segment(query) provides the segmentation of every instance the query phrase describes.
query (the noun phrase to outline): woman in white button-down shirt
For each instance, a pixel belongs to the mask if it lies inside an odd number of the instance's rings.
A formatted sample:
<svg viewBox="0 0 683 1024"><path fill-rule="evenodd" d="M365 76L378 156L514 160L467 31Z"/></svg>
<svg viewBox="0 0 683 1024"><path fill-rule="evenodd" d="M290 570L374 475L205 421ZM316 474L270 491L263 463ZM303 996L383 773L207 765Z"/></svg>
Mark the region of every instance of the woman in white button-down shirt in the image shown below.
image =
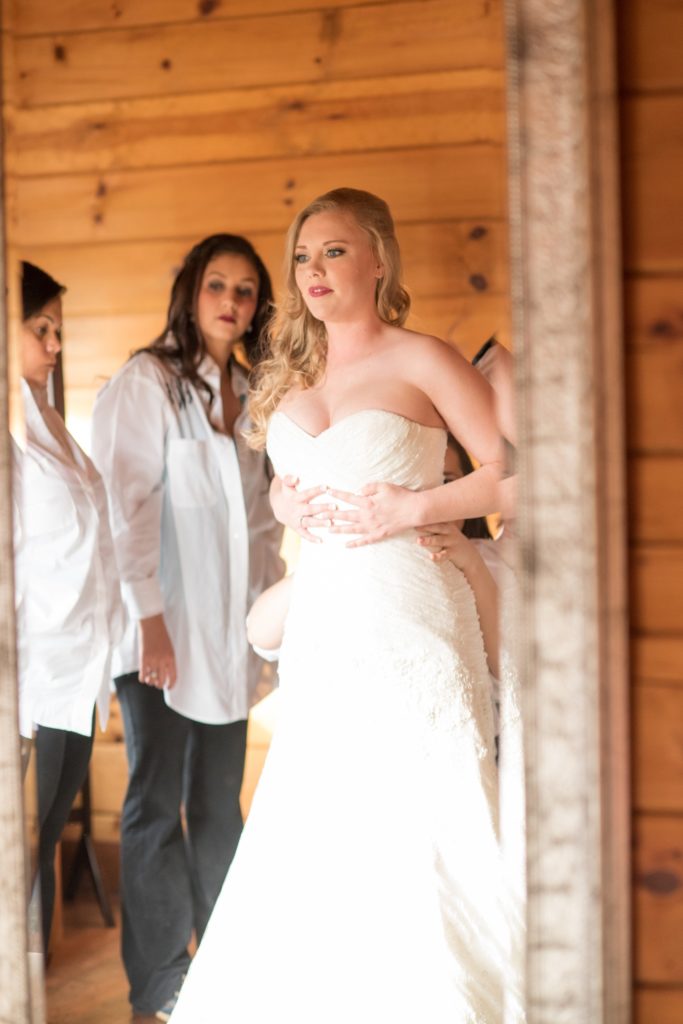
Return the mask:
<svg viewBox="0 0 683 1024"><path fill-rule="evenodd" d="M257 360L260 332L271 306L269 273L248 241L233 235L215 235L198 244L187 257L173 285L166 329L152 345L134 355L99 394L93 418L93 456L106 482L117 560L131 626L119 653L117 688L124 718L129 765L129 784L122 819L123 958L131 986L130 997L134 1012L167 1020L189 960L187 948L193 928L200 939L239 839L242 823L239 802L246 743L246 718L262 663L247 647L246 612L257 595L283 574L279 551L282 529L275 521L268 498L269 478L265 456L248 447L245 440L247 375L234 357L234 346L241 342L251 360ZM181 803L185 813L185 835L181 823Z"/></svg>
<svg viewBox="0 0 683 1024"><path fill-rule="evenodd" d="M63 287L43 271L27 262L22 263L21 383L25 433L14 448L16 470L15 532L21 733L27 738L35 731L39 824L39 868L44 943L49 941L55 891L54 864L55 849L75 797L86 776L93 740L93 713L96 705L103 729L109 713L112 646L121 639L123 615L103 484L93 465L68 432L62 418L48 402L47 385L61 347Z"/></svg>

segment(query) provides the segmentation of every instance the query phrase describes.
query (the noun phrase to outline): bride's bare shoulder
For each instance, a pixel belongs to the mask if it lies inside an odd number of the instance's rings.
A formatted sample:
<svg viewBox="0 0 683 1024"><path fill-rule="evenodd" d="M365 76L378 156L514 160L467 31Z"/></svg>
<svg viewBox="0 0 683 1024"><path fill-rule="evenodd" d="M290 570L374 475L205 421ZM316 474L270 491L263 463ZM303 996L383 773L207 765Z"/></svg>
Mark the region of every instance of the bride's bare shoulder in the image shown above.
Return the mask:
<svg viewBox="0 0 683 1024"><path fill-rule="evenodd" d="M397 353L403 358L422 362L426 359L431 362L451 362L463 357L456 345L433 335L414 331L403 328L393 328L391 339Z"/></svg>

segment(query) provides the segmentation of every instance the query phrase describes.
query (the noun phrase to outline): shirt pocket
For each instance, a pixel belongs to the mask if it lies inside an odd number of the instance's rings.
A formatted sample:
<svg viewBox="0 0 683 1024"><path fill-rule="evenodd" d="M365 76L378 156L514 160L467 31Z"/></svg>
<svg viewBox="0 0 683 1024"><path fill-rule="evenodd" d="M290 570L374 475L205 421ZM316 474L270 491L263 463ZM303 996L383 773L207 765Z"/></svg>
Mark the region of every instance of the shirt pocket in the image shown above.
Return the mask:
<svg viewBox="0 0 683 1024"><path fill-rule="evenodd" d="M68 485L63 480L41 474L40 478L26 477L23 488L22 503L23 529L27 537L37 538L66 533L78 525L76 506Z"/></svg>
<svg viewBox="0 0 683 1024"><path fill-rule="evenodd" d="M203 508L215 505L218 495L218 489L215 468L211 459L208 442L194 439L171 439L168 452L168 474L171 502L175 508Z"/></svg>

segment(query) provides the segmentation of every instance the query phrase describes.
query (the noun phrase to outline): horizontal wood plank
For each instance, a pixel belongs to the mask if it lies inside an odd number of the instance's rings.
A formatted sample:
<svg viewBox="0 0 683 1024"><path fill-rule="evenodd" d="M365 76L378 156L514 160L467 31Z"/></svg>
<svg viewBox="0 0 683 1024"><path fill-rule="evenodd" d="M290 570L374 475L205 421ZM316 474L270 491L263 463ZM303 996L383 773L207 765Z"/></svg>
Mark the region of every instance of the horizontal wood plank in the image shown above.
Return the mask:
<svg viewBox="0 0 683 1024"><path fill-rule="evenodd" d="M683 455L670 457L648 456L634 457L629 460L628 471L629 530L631 538L636 541L668 541L683 542Z"/></svg>
<svg viewBox="0 0 683 1024"><path fill-rule="evenodd" d="M630 91L644 91L662 89L683 89L683 65L681 61L680 43L683 38L683 6L676 0L620 0L617 10L620 81L621 88Z"/></svg>
<svg viewBox="0 0 683 1024"><path fill-rule="evenodd" d="M94 745L90 768L91 791L93 808L102 813L120 814L127 786L128 774L125 746L121 744L109 743L98 743Z"/></svg>
<svg viewBox="0 0 683 1024"><path fill-rule="evenodd" d="M635 991L633 1024L680 1024L683 1019L683 984L679 987L662 988L649 988L638 986Z"/></svg>
<svg viewBox="0 0 683 1024"><path fill-rule="evenodd" d="M104 382L112 376L135 350L148 344L161 333L164 325L164 317L152 314L97 318L72 317L65 329L65 341L63 353L64 378L67 401L66 406L68 414L73 415L75 410L72 399L74 391L90 389L94 395Z"/></svg>
<svg viewBox="0 0 683 1024"><path fill-rule="evenodd" d="M153 99L79 103L47 108L9 110L6 122L6 165L9 174L27 175L158 167L391 148L406 139L414 146L453 143L484 142L503 143L505 130L505 95L503 69L485 68L345 81L338 81L161 97Z"/></svg>
<svg viewBox="0 0 683 1024"><path fill-rule="evenodd" d="M683 634L678 637L650 635L634 635L631 639L631 653L634 678L639 685L655 684L662 683L683 685Z"/></svg>
<svg viewBox="0 0 683 1024"><path fill-rule="evenodd" d="M152 313L162 317L167 307L172 281L185 255L196 241L196 236L181 239L76 245L30 246L12 252L13 258L29 260L49 271L68 288L64 299L65 335L68 339L70 317ZM507 230L504 221L479 220L475 221L440 221L397 225L397 232L402 255L404 281L411 294L420 296L443 295L474 296L507 292ZM281 271L284 249L284 231L250 233L250 239L268 267L275 287L279 289L282 279ZM13 293L11 311L16 314L17 296Z"/></svg>
<svg viewBox="0 0 683 1024"><path fill-rule="evenodd" d="M2 4L5 9L12 6L12 24L16 35L38 35L53 33L145 26L156 26L177 22L208 21L215 23L245 15L244 0L118 0L114 3L110 0L61 0L57 5L51 0L14 0L13 4ZM328 9L357 6L365 0L258 0L258 14L265 15L294 11ZM396 0L372 0L373 4L392 3Z"/></svg>
<svg viewBox="0 0 683 1024"><path fill-rule="evenodd" d="M507 347L511 347L509 297L505 294L482 294L469 296L450 296L426 298L417 297L413 304L410 317L406 326L415 331L434 335L452 343L469 359L473 357L484 342L493 334Z"/></svg>
<svg viewBox="0 0 683 1024"><path fill-rule="evenodd" d="M74 392L90 389L93 395L106 379L112 376L134 350L146 345L163 330L164 320L162 315L141 314L101 317L71 317L65 327L64 360L64 376L67 395L67 411L74 413ZM507 295L476 294L472 297L455 295L446 297L416 298L407 327L414 330L435 335L455 343L469 359L492 333L496 333L504 343L509 344L509 309Z"/></svg>
<svg viewBox="0 0 683 1024"><path fill-rule="evenodd" d="M683 546L650 547L641 545L632 549L630 563L631 587L631 619L635 629L641 632L660 633L683 633L683 602L681 598L683 591Z"/></svg>
<svg viewBox="0 0 683 1024"><path fill-rule="evenodd" d="M683 272L683 219L681 215L680 183L683 178L683 93L676 95L627 97L621 104L622 124L621 128L622 160L624 258L627 271Z"/></svg>
<svg viewBox="0 0 683 1024"><path fill-rule="evenodd" d="M49 189L41 178L15 180L9 203L9 234L12 245L23 246L75 242L201 237L221 230L243 233L286 229L295 211L322 192L341 185L360 188L379 194L389 202L397 221L432 221L436 210L443 219L499 219L505 214L505 176L502 150L485 144L462 147L410 148L389 151L193 167L52 177Z"/></svg>
<svg viewBox="0 0 683 1024"><path fill-rule="evenodd" d="M680 939L683 932L683 816L663 816L637 815L634 823L635 953L635 978L637 982L676 984L683 984L683 944Z"/></svg>
<svg viewBox="0 0 683 1024"><path fill-rule="evenodd" d="M140 97L292 83L416 73L460 67L501 67L503 63L502 25L499 0L404 0L395 3L235 18L217 25L202 18L183 24L105 32L21 37L16 39L17 103L29 106L111 98Z"/></svg>
<svg viewBox="0 0 683 1024"><path fill-rule="evenodd" d="M124 731L123 720L119 703L115 694L112 694L110 705L110 712L106 730L102 731L98 722L95 732L95 744L96 746L102 743L115 744L124 744Z"/></svg>
<svg viewBox="0 0 683 1024"><path fill-rule="evenodd" d="M638 811L683 812L683 686L652 685L645 687L635 687L632 693L634 806Z"/></svg>
<svg viewBox="0 0 683 1024"><path fill-rule="evenodd" d="M683 391L683 341L665 339L647 349L640 349L629 352L626 359L626 420L628 447L631 454L650 453L678 455L683 453L683 417L681 413L681 395Z"/></svg>
<svg viewBox="0 0 683 1024"><path fill-rule="evenodd" d="M683 274L652 278L635 276L628 276L624 283L624 318L627 346L632 347L659 346L666 342L683 341Z"/></svg>

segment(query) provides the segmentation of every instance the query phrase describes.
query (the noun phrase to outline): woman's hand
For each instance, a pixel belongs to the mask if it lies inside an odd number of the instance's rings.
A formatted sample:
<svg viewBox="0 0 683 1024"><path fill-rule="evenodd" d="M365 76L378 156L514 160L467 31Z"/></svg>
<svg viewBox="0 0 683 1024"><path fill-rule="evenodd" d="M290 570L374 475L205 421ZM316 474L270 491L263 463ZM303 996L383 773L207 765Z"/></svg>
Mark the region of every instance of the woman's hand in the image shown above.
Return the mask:
<svg viewBox="0 0 683 1024"><path fill-rule="evenodd" d="M334 512L332 526L329 532L340 534L359 534L363 536L345 545L350 548L362 546L378 542L417 525L419 521L420 493L397 485L386 483L374 483L366 486L357 494L329 488L327 493L332 497L356 507Z"/></svg>
<svg viewBox="0 0 683 1024"><path fill-rule="evenodd" d="M336 509L336 505L330 504L313 503L313 499L327 492L326 486L318 486L304 490L298 490L299 479L292 476L279 477L275 476L271 484L270 493L271 506L277 520L291 529L308 542L321 543L321 538L310 532L311 527L329 526L331 522L331 515Z"/></svg>
<svg viewBox="0 0 683 1024"><path fill-rule="evenodd" d="M422 529L417 539L417 543L424 548L432 561L439 562L449 559L457 568L466 573L473 565L477 556L476 550L469 540L463 534L454 522L431 525Z"/></svg>
<svg viewBox="0 0 683 1024"><path fill-rule="evenodd" d="M165 625L163 613L143 619L139 621L140 637L140 652L139 677L141 682L160 689L165 687L170 689L175 683L177 678L176 662L173 647Z"/></svg>
<svg viewBox="0 0 683 1024"><path fill-rule="evenodd" d="M473 593L489 668L494 676L499 677L499 601L497 585L475 544L464 535L454 522L431 525L421 530L416 542L424 548L432 561L437 562L448 560L461 570Z"/></svg>

